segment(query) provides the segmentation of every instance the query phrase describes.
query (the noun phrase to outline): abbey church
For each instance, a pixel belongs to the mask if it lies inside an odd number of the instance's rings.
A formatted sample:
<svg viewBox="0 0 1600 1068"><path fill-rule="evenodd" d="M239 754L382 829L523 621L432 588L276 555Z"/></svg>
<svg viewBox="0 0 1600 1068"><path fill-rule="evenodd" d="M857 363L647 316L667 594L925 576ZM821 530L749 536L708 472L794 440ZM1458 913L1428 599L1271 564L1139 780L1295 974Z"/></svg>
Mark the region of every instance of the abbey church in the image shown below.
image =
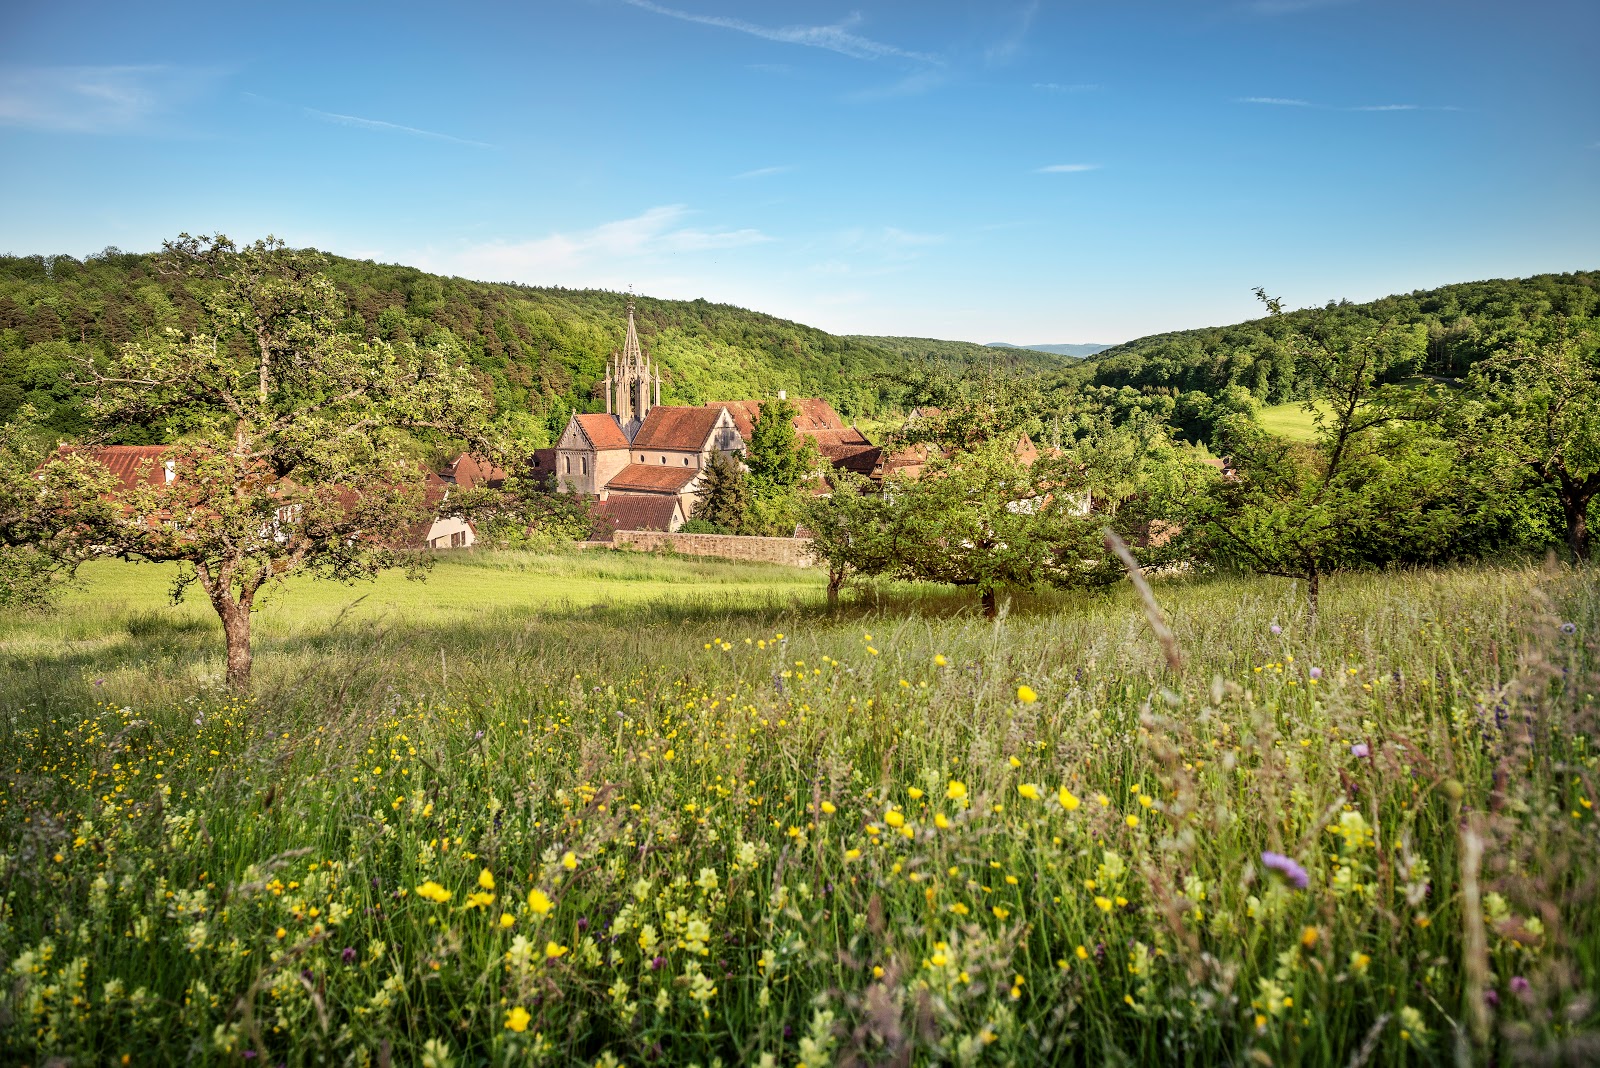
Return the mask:
<svg viewBox="0 0 1600 1068"><path fill-rule="evenodd" d="M605 382L605 413L573 414L556 445L553 458L558 489L597 497L597 511L617 529L677 529L692 516L704 472L717 452L737 460L754 428L761 402L757 400L711 402L701 406L661 405L661 373L641 348L630 301L624 348L609 361ZM855 467L878 452L855 427L846 426L835 410L820 397L796 400L795 432L814 440L824 456L833 463Z"/></svg>

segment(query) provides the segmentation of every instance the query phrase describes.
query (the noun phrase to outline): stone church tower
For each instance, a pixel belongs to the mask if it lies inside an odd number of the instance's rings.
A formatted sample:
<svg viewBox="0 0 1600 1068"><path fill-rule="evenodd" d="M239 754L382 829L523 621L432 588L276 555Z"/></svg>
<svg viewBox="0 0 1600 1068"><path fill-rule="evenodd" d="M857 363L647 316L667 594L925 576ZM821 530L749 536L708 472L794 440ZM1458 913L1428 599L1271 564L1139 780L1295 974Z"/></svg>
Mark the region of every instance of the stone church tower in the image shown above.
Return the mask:
<svg viewBox="0 0 1600 1068"><path fill-rule="evenodd" d="M634 323L634 303L630 300L627 306L628 318L624 348L608 363L605 387L607 413L613 415L630 443L634 440L650 409L660 404L661 379L659 371L643 354Z"/></svg>

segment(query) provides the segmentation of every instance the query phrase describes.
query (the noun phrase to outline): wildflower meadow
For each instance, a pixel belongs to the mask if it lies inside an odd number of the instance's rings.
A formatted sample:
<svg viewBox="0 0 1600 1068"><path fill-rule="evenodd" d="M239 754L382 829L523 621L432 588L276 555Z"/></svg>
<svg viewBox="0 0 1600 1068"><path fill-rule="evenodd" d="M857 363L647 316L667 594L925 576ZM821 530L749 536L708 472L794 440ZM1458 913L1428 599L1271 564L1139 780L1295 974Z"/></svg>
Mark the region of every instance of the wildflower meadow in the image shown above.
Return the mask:
<svg viewBox="0 0 1600 1068"><path fill-rule="evenodd" d="M53 618L0 618L0 1062L22 1064L492 1065L1335 1064L1595 1063L1600 1060L1600 837L1595 814L1599 595L1586 572L1520 566L1331 579L1314 625L1288 581L1195 578L1155 584L1182 662L1170 664L1132 590L1019 602L992 622L953 600L904 587L865 592L836 613L773 569L643 560L626 565L690 592L719 580L717 597L629 599L606 563L506 563L481 607L386 614L362 606L264 627L255 694L236 698L221 687L216 627L199 615L117 607L88 593ZM584 566L588 595L538 600L545 576ZM445 564L407 596L417 605L483 564ZM330 587L354 606L362 588Z"/></svg>

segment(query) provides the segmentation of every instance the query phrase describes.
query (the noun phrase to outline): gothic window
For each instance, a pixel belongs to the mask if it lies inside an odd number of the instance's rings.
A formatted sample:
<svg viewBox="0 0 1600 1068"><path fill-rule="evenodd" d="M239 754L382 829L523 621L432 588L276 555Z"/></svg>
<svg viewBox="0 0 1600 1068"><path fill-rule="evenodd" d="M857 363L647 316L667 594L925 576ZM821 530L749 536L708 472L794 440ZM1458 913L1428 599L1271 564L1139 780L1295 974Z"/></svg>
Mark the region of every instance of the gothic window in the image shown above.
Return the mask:
<svg viewBox="0 0 1600 1068"><path fill-rule="evenodd" d="M572 473L571 457L569 454L565 459L565 473L570 474Z"/></svg>
<svg viewBox="0 0 1600 1068"><path fill-rule="evenodd" d="M587 462L587 456L580 459L581 467L581 474L588 475Z"/></svg>

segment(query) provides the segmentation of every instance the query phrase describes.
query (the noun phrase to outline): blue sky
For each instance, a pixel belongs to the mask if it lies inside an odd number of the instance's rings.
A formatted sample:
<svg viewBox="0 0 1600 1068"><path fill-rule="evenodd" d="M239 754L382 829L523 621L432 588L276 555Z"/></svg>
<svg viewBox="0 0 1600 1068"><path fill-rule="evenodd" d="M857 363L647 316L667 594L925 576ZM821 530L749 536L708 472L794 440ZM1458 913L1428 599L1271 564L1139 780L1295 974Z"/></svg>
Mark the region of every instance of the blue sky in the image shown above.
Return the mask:
<svg viewBox="0 0 1600 1068"><path fill-rule="evenodd" d="M609 288L737 303L834 330L1028 343L1107 341L1255 316L1251 287L1262 285L1297 306L1481 278L1600 266L1600 5L1590 0L1208 0L1110 3L748 2L717 0L555 0L517 4L107 4L60 1L7 4L0 27L0 251L88 253L109 245L144 251L182 230L260 236L475 278Z"/></svg>

